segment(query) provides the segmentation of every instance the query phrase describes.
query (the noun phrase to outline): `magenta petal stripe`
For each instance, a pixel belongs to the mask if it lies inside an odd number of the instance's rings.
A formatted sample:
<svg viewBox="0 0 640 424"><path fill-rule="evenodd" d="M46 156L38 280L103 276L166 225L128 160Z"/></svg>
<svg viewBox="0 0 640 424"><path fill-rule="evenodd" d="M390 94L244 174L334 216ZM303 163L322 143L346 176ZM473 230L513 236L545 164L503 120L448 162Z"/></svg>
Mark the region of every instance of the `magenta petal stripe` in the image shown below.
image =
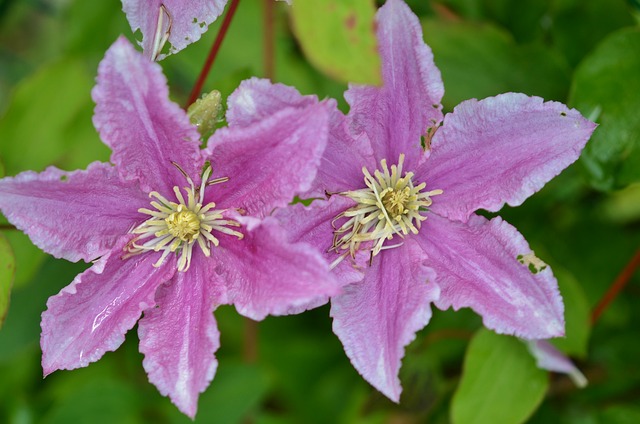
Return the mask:
<svg viewBox="0 0 640 424"><path fill-rule="evenodd" d="M375 258L363 281L345 286L343 294L332 298L331 316L333 317L333 329L343 344L347 355L356 369L367 381L393 401L398 402L402 388L398 376L405 347L415 338L415 333L427 325L431 316L430 303L437 299L439 292L433 271L424 266L424 254L414 241L408 240L400 247L388 250L385 254Z"/></svg>
<svg viewBox="0 0 640 424"><path fill-rule="evenodd" d="M161 394L168 395L180 410L193 419L196 412L199 393L205 390L213 378L217 367L217 361L213 355L219 347L219 334L212 310L220 303L220 296L215 292L224 286L219 282L212 284L215 277L210 261L198 252L188 273L176 273L173 279L159 288L156 297L157 307L146 310L143 318L139 321L140 350L145 356L143 364L151 382L158 388Z"/></svg>

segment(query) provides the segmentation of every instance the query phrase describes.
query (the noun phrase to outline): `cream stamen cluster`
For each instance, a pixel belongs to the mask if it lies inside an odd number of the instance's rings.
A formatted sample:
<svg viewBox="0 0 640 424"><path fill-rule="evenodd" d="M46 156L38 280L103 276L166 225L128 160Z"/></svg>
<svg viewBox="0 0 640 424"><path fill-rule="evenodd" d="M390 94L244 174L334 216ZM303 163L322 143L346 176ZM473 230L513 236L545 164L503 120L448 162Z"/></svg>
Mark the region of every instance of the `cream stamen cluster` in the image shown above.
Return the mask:
<svg viewBox="0 0 640 424"><path fill-rule="evenodd" d="M148 195L157 200L150 203L156 210L142 208L137 211L151 217L130 232L139 235L126 246L127 253L124 257L129 257L147 251L163 251L162 257L153 265L159 267L170 253L175 252L179 255L177 267L179 271L186 271L190 266L193 249L196 243L208 258L211 253L211 245L218 246L220 241L212 234L214 230L237 237L242 240L244 234L229 227L241 227L238 222L223 217L224 210L216 210L214 201L203 206L205 188L210 185L227 181L228 177L209 180L212 172L210 164L206 164L203 171L201 186L196 188L192 180L178 165L174 163L187 180L190 186L182 188L186 194L186 200L178 186L173 188L177 202L171 201L157 192L152 192Z"/></svg>
<svg viewBox="0 0 640 424"><path fill-rule="evenodd" d="M421 226L421 222L427 219L425 213L432 202L431 197L442 193L442 190L423 191L426 186L424 182L414 187L413 179L414 173L408 172L402 175L404 158L404 154L401 154L397 165L392 165L390 171L385 160L380 161L382 170L376 170L373 176L363 167L364 181L368 188L344 192L339 194L357 201L357 205L337 215L332 222L334 230L333 243L330 249L340 255L332 265L333 268L349 254L353 259L363 243L368 243L365 248L371 251L371 259L383 249L396 247L402 244L384 245L385 241L390 240L396 235L402 238L410 233L417 234ZM344 218L348 219L338 227L338 221Z"/></svg>

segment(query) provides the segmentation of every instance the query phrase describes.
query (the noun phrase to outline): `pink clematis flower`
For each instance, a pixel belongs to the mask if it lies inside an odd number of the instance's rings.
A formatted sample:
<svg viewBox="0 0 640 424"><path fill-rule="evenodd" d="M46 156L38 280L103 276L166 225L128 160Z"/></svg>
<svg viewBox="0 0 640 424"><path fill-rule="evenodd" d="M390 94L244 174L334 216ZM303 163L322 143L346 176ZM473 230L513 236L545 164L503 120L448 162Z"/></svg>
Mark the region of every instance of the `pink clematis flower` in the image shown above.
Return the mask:
<svg viewBox="0 0 640 424"><path fill-rule="evenodd" d="M553 272L536 257L520 232L500 218L488 219L473 212L481 208L495 213L506 203L516 207L577 159L596 125L565 105L511 92L487 99L465 101L443 118L440 104L444 89L429 46L424 44L419 20L402 0L388 0L377 14L377 37L382 63L383 87L352 85L344 95L352 109L345 118L335 109L330 120L330 136L315 183L307 197L329 196L329 201L316 200L308 207L299 204L275 214L287 224L290 240L309 242L321 250L344 285L343 293L331 298L333 327L353 365L369 383L396 402L402 391L398 375L405 347L431 319L431 301L440 309L469 307L481 315L486 328L527 339L543 339L564 335L563 304ZM284 107L309 107L318 101L312 96L301 96L295 89L256 79L244 82L230 101L229 122L248 124Z"/></svg>
<svg viewBox="0 0 640 424"><path fill-rule="evenodd" d="M168 54L176 53L197 40L207 31L209 25L221 15L228 0L201 0L195 1L173 0L122 0L123 8L131 27L134 32L140 29L142 36L142 45L145 55L153 60L160 60L167 56L161 52L166 42L170 42L171 46ZM284 0L290 5L292 0Z"/></svg>
<svg viewBox="0 0 640 424"><path fill-rule="evenodd" d="M250 125L219 129L201 151L198 132L182 109L168 100L168 89L159 65L148 61L122 37L109 49L100 65L93 97L97 104L94 121L103 141L112 149L111 163L93 163L85 170L65 172L52 167L41 173L27 172L0 180L0 209L13 225L25 232L36 245L54 256L73 261L97 261L58 294L50 298L42 318L42 363L45 375L60 369L73 369L86 366L122 345L126 332L138 322L143 365L152 383L191 418L196 414L198 394L206 388L214 376L217 364L214 353L219 346L219 333L212 313L219 304L234 304L241 314L258 321L268 314L278 315L301 311L310 304L323 302L339 290L323 258L309 245L286 242L286 235L273 217L264 217L276 207L286 206L297 192L309 189L326 143L328 115L326 104L284 109Z"/></svg>

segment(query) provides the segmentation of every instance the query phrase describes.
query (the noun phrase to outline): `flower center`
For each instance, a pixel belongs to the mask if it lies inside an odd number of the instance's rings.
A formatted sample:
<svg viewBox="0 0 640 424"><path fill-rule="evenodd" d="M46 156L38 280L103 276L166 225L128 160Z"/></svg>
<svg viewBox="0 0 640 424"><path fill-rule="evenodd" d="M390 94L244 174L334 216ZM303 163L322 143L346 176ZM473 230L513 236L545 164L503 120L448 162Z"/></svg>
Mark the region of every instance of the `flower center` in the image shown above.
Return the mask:
<svg viewBox="0 0 640 424"><path fill-rule="evenodd" d="M200 228L200 221L197 215L190 210L184 210L183 205L179 205L178 212L174 212L165 219L169 233L174 237L179 238L183 241L188 241L193 238L198 236Z"/></svg>
<svg viewBox="0 0 640 424"><path fill-rule="evenodd" d="M122 259L148 251L163 251L162 257L153 265L159 267L172 251L179 255L177 267L179 272L186 271L190 266L193 248L197 244L205 255L209 257L211 253L211 245L218 246L220 241L211 233L216 231L235 236L242 240L243 234L229 227L241 227L238 222L223 217L224 210L215 210L215 203L211 202L203 206L204 193L207 186L228 181L226 177L209 180L212 172L210 165L207 161L203 170L201 187L195 187L193 181L182 169L179 165L173 163L185 177L190 186L183 189L186 194L186 201L179 186L173 189L177 202L168 200L157 192L152 192L148 195L157 200L150 203L154 210L144 208L138 209L140 213L151 216L146 221L131 230L131 233L138 235L125 248L127 252Z"/></svg>
<svg viewBox="0 0 640 424"><path fill-rule="evenodd" d="M409 187L406 187L401 190L396 190L389 188L387 193L383 195L381 194L382 202L389 215L394 219L408 211L407 207L412 199Z"/></svg>
<svg viewBox="0 0 640 424"><path fill-rule="evenodd" d="M390 171L385 160L381 160L381 170L376 170L373 177L367 169L363 167L364 181L367 188L340 193L340 195L353 199L358 204L337 215L332 222L334 230L333 244L329 250L340 255L331 266L336 267L348 254L354 259L357 251L364 249L370 251L371 259L382 250L399 246L403 243L385 246L385 241L391 240L396 236L403 238L410 233L417 234L421 226L421 222L427 219L426 212L432 203L431 196L442 194L442 190L424 191L425 183L414 185L412 172L401 174L405 155L401 154L397 165L392 165ZM339 227L337 222L346 218Z"/></svg>

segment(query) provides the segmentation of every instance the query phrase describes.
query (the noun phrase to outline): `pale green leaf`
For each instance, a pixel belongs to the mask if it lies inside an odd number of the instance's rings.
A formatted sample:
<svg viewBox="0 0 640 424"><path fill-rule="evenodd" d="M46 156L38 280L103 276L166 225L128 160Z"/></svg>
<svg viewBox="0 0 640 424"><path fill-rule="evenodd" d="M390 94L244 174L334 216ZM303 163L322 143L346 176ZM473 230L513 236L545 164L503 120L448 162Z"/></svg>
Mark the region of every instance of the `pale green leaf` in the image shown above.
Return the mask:
<svg viewBox="0 0 640 424"><path fill-rule="evenodd" d="M499 335L482 328L474 337L470 343L465 357L463 374L451 405L451 417L454 424L511 424L522 423L532 414L542 401L548 386L548 377L545 371L538 369L533 358L527 350L526 346L517 339L509 336Z"/></svg>
<svg viewBox="0 0 640 424"><path fill-rule="evenodd" d="M568 272L556 266L553 271L558 280L559 288L564 300L565 308L565 327L566 337L554 339L552 343L565 353L571 355L581 357L585 357L587 350L591 327L590 320L590 305L582 288L578 281Z"/></svg>
<svg viewBox="0 0 640 424"><path fill-rule="evenodd" d="M8 310L11 290L15 273L15 260L13 252L9 243L2 233L0 233L0 329L2 326Z"/></svg>
<svg viewBox="0 0 640 424"><path fill-rule="evenodd" d="M291 11L294 32L306 56L313 65L326 74L338 81L377 85L381 83L380 61L376 46L374 18L376 10L374 0L328 0L320 2L315 0L294 0Z"/></svg>
<svg viewBox="0 0 640 424"><path fill-rule="evenodd" d="M70 170L84 167L89 163L96 160L108 160L109 149L101 143L91 121L94 106L90 93L94 83L94 70L89 70L82 61L68 59L46 66L20 83L15 90L6 112L0 121L0 150L8 176L29 169L39 171L52 164Z"/></svg>

